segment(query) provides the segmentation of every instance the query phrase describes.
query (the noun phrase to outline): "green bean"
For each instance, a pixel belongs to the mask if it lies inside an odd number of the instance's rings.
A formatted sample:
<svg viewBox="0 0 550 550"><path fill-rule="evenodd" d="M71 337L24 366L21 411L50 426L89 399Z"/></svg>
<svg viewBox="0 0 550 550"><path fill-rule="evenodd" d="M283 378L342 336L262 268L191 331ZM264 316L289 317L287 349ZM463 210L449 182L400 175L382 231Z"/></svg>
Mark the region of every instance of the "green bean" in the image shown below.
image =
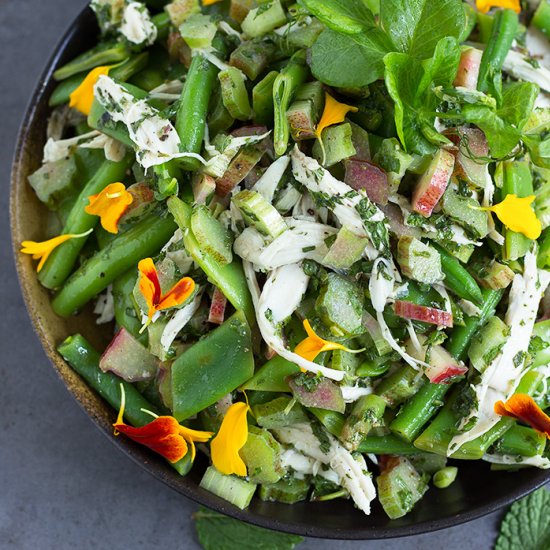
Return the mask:
<svg viewBox="0 0 550 550"><path fill-rule="evenodd" d="M449 487L455 480L457 476L458 472L458 467L448 466L436 472L433 476L433 482L435 487L442 489Z"/></svg>
<svg viewBox="0 0 550 550"><path fill-rule="evenodd" d="M112 288L115 317L117 325L124 328L138 340L143 344L147 346L148 335L147 331L140 334L142 325L137 315L133 299L133 292L137 279L138 274L136 268L132 268L113 281Z"/></svg>
<svg viewBox="0 0 550 550"><path fill-rule="evenodd" d="M83 336L77 334L67 338L58 348L59 353L69 364L86 382L96 392L116 410L120 409L121 401L121 385L123 386L125 395L125 407L124 416L132 425L139 427L150 423L153 419L150 414L145 413L142 408L157 414L155 407L145 399L133 385L108 372L104 373L99 367L100 355ZM186 457L172 465L181 475L187 474L191 466L190 457Z"/></svg>
<svg viewBox="0 0 550 550"><path fill-rule="evenodd" d="M335 411L331 411L317 408L309 408L308 411L314 415L321 423L326 428L328 432L337 437L341 436L345 421L345 416L342 414Z"/></svg>
<svg viewBox="0 0 550 550"><path fill-rule="evenodd" d="M412 441L419 435L421 430L443 404L443 400L452 385L446 384L435 384L428 382L407 402L403 406L396 417L389 426L392 431L407 441ZM452 332L446 346L447 351L458 360L464 359L473 336L486 324L488 318L492 316L503 294L502 290L483 289L483 304L480 315L476 317L467 317L464 326L456 327Z"/></svg>
<svg viewBox="0 0 550 550"><path fill-rule="evenodd" d="M95 227L99 219L98 217L85 212L85 208L89 203L89 197L99 193L109 184L122 180L131 163L131 158L128 154L121 162L105 161L94 177L87 183L76 200L71 210L63 230L63 234L79 234L84 233ZM61 286L70 274L86 241L85 237L70 239L57 247L49 256L38 276L43 286L50 289L55 289Z"/></svg>
<svg viewBox="0 0 550 550"><path fill-rule="evenodd" d="M455 258L438 245L434 245L438 251L441 257L441 261L442 269L445 275L445 285L455 294L459 297L473 302L477 304L482 304L483 298L480 288L475 280L456 258Z"/></svg>
<svg viewBox="0 0 550 550"><path fill-rule="evenodd" d="M175 127L180 138L182 152L200 154L205 132L206 119L210 100L219 70L200 53L193 57L182 92L180 103L176 119ZM195 170L201 165L197 159L187 158L180 161L182 168L190 171ZM225 49L224 43L215 39L214 44L223 53Z"/></svg>
<svg viewBox="0 0 550 550"><path fill-rule="evenodd" d="M406 441L411 442L418 436L425 425L443 405L443 400L448 391L451 386L450 384L435 384L427 381L411 399L404 404L395 418L390 425L390 430Z"/></svg>
<svg viewBox="0 0 550 550"><path fill-rule="evenodd" d="M142 259L155 254L166 244L177 228L172 217L161 217L153 214L141 221L124 233L118 236L104 249L100 251L82 265L67 281L52 303L52 307L57 314L64 317L70 316L103 290L117 278Z"/></svg>
<svg viewBox="0 0 550 550"><path fill-rule="evenodd" d="M520 198L524 198L533 195L533 182L530 165L529 161L505 161L503 164L503 171L502 196L503 200L508 194L515 194ZM505 231L504 260L515 260L524 256L532 246L532 240L528 239L525 235L506 229Z"/></svg>
<svg viewBox="0 0 550 550"><path fill-rule="evenodd" d="M70 62L55 71L53 76L56 80L61 81L83 72L87 72L96 67L104 65L108 65L122 61L126 59L130 56L130 52L127 46L123 43L101 43L90 50L78 56Z"/></svg>
<svg viewBox="0 0 550 550"><path fill-rule="evenodd" d="M501 79L501 72L505 59L509 52L518 32L519 24L518 15L513 11L509 9L499 10L495 14L491 32L491 36L482 57L478 82L478 90L485 93L490 93L495 96L499 96L502 88Z"/></svg>
<svg viewBox="0 0 550 550"><path fill-rule="evenodd" d="M546 444L546 439L545 435L531 428L514 424L494 445L491 452L499 454L530 457L540 455L544 452Z"/></svg>
<svg viewBox="0 0 550 550"><path fill-rule="evenodd" d="M170 31L171 23L169 14L165 12L160 12L162 13L157 14L152 17L152 21L157 29L157 40L165 40L168 36Z"/></svg>
<svg viewBox="0 0 550 550"><path fill-rule="evenodd" d="M126 61L110 70L109 75L113 78L120 81L125 81L144 69L147 65L149 54L145 52L128 58ZM79 73L68 78L59 84L52 93L49 100L49 104L52 108L69 102L70 96L82 83L86 77L88 73Z"/></svg>
<svg viewBox="0 0 550 550"><path fill-rule="evenodd" d="M299 51L292 57L287 65L281 70L274 83L273 90L274 116L274 142L276 154L280 156L285 154L287 149L290 136L290 129L287 117L287 111L297 90L306 80L308 76L308 70L305 51Z"/></svg>
<svg viewBox="0 0 550 550"><path fill-rule="evenodd" d="M449 445L452 439L457 433L457 428L460 418L455 410L455 406L464 388L456 388L443 408L426 429L414 442L414 446L422 450L446 456ZM451 456L455 458L473 460L481 458L493 443L503 436L506 431L514 424L514 420L510 418L501 418L493 428L481 436L464 444ZM518 386L516 393L523 393L532 394L542 379L542 374L531 370L524 375Z"/></svg>
<svg viewBox="0 0 550 550"><path fill-rule="evenodd" d="M277 71L272 71L253 88L252 95L253 101L254 123L269 126L273 125L274 115L274 107L273 90L274 84L279 74Z"/></svg>
<svg viewBox="0 0 550 550"><path fill-rule="evenodd" d="M454 329L446 343L445 348L456 358L460 360L464 360L466 356L471 340L481 327L483 327L489 318L494 315L496 308L502 298L504 291L502 290L482 289L483 300L483 304L480 315L476 317L466 317L464 326L458 327Z"/></svg>
<svg viewBox="0 0 550 550"><path fill-rule="evenodd" d="M388 455L407 455L418 454L419 450L410 443L405 442L395 435L388 434L381 436L367 436L360 444L357 450L362 453L366 453Z"/></svg>

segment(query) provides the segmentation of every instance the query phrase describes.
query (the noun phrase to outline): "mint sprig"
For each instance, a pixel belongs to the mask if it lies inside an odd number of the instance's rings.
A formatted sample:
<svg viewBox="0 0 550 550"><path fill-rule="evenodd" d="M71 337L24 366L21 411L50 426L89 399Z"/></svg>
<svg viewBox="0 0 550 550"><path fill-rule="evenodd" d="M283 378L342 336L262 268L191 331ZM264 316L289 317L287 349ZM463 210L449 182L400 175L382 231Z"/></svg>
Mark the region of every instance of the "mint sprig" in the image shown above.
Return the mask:
<svg viewBox="0 0 550 550"><path fill-rule="evenodd" d="M250 525L201 507L199 511L194 515L196 532L200 543L204 550L291 550L303 541L302 537L278 532Z"/></svg>
<svg viewBox="0 0 550 550"><path fill-rule="evenodd" d="M525 498L513 504L502 522L499 536L496 543L495 550L550 550L550 492L543 487Z"/></svg>

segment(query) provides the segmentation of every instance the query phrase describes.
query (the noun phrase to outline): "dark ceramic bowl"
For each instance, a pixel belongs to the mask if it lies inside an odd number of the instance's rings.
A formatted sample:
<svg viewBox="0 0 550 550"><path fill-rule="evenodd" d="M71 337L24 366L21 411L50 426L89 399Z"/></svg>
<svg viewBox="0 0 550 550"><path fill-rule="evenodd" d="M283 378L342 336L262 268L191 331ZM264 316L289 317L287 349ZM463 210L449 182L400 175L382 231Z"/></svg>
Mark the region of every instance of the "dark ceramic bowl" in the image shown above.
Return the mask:
<svg viewBox="0 0 550 550"><path fill-rule="evenodd" d="M367 540L413 535L458 525L497 510L545 484L550 478L547 472L528 469L511 474L490 471L488 465L477 462L461 462L457 481L447 490L430 489L412 513L399 520L390 521L379 504L375 503L372 515L368 517L354 508L350 500L325 503L306 502L293 505L263 502L256 497L247 510L242 511L198 486L207 461L198 459L191 473L183 479L158 456L126 439L112 437L112 424L116 414L71 369L56 352L56 345L69 335L79 331L101 349L108 343L111 330L103 331L98 328L90 311L84 311L79 316L67 320L57 317L50 308L49 294L38 283L31 258L18 253L19 243L26 239L41 240L47 213L26 181L28 176L40 166L49 113L48 98L54 86L52 75L54 70L92 45L98 33L92 12L87 8L77 18L61 41L39 83L26 114L20 133L13 168L11 195L11 225L17 268L25 301L35 329L54 367L71 393L97 426L117 447L154 476L186 497L227 515L264 527L313 537Z"/></svg>

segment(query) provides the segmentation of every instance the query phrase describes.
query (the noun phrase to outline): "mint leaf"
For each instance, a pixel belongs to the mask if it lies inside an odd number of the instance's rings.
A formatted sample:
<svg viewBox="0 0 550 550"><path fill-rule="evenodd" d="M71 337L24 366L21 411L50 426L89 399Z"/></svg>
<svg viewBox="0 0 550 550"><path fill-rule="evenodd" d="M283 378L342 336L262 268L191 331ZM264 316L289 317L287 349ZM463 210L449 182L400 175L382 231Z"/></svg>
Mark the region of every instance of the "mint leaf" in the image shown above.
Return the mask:
<svg viewBox="0 0 550 550"><path fill-rule="evenodd" d="M449 37L459 38L466 24L465 14L463 3L457 0L384 0L381 4L380 18L382 27L390 37L397 50L420 59L426 59L432 55L438 43L442 38Z"/></svg>
<svg viewBox="0 0 550 550"><path fill-rule="evenodd" d="M455 78L460 58L460 50L457 40L449 37L440 41L432 58L422 63L409 55L398 53L390 53L384 58L386 87L395 103L395 123L400 140L407 151L423 155L433 153L438 145L448 142L446 138L438 133L434 128L435 114L439 101L432 89L437 86L448 86Z"/></svg>
<svg viewBox="0 0 550 550"><path fill-rule="evenodd" d="M303 541L302 537L277 532L247 524L201 507L198 512L194 515L196 532L200 543L204 550L291 550Z"/></svg>
<svg viewBox="0 0 550 550"><path fill-rule="evenodd" d="M311 69L315 78L328 85L338 87L359 87L366 86L382 77L384 70L384 57L392 48L391 42L379 28L375 27L368 32L355 35L344 35L329 29L323 31L312 50L311 57Z"/></svg>
<svg viewBox="0 0 550 550"><path fill-rule="evenodd" d="M462 33L466 24L463 3L459 0L384 0L380 5L380 24L376 22L365 0L300 0L310 12L318 17L331 30L323 32L313 46L311 60L312 72L317 79L329 85L343 87L365 86L384 77L383 57L389 52L406 53L419 60L431 57L439 41L445 37L458 38Z"/></svg>
<svg viewBox="0 0 550 550"><path fill-rule="evenodd" d="M531 115L538 95L540 90L537 85L529 82L517 82L505 88L502 97L502 105L498 111L500 117L520 130L524 128Z"/></svg>
<svg viewBox="0 0 550 550"><path fill-rule="evenodd" d="M522 135L521 131L531 115L538 92L538 86L531 83L515 83L503 89L502 100L502 106L498 109L485 103L481 103L481 99L476 103L463 105L460 110L460 115L464 121L478 126L486 135L492 157L497 159L507 157L520 142ZM527 144L534 146L533 143Z"/></svg>
<svg viewBox="0 0 550 550"><path fill-rule="evenodd" d="M362 0L299 0L299 3L328 27L334 30L347 34L356 34L374 27L375 25L374 15Z"/></svg>
<svg viewBox="0 0 550 550"><path fill-rule="evenodd" d="M543 487L525 498L513 504L503 520L500 533L494 550L548 550L550 546L550 492Z"/></svg>

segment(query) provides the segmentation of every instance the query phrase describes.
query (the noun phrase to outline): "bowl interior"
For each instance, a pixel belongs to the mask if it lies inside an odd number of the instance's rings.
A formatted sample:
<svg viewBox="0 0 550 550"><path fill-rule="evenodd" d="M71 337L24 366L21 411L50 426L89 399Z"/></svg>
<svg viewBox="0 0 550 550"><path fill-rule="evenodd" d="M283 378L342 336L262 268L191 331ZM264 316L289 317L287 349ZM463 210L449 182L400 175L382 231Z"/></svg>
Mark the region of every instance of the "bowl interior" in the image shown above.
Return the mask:
<svg viewBox="0 0 550 550"><path fill-rule="evenodd" d="M27 177L40 166L49 113L48 98L54 86L52 74L55 69L92 45L98 32L92 12L86 8L72 25L55 52L36 89L22 125L14 162L11 193L11 214L12 236L18 273L27 308L35 329L55 369L69 390L97 426L116 446L153 475L183 495L220 512L261 526L308 536L345 539L375 539L411 535L452 526L487 514L537 488L549 480L549 473L537 470L525 470L512 474L490 471L487 464L460 462L458 480L448 489L443 491L431 488L412 513L401 519L390 521L377 502L370 517L366 517L348 501L321 503L309 502L292 505L264 502L255 497L247 511L242 511L200 488L199 482L207 462L199 457L190 475L181 478L158 456L124 438L113 438L111 427L115 414L71 369L55 351L56 345L68 336L78 331L102 350L112 334L112 327L99 329L90 311L84 311L76 317L67 320L57 317L51 309L48 292L38 284L32 260L18 253L19 243L25 239L41 239L44 234L47 212L27 183Z"/></svg>

